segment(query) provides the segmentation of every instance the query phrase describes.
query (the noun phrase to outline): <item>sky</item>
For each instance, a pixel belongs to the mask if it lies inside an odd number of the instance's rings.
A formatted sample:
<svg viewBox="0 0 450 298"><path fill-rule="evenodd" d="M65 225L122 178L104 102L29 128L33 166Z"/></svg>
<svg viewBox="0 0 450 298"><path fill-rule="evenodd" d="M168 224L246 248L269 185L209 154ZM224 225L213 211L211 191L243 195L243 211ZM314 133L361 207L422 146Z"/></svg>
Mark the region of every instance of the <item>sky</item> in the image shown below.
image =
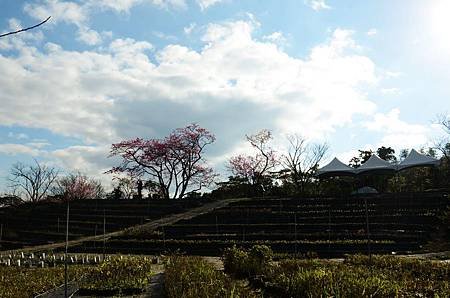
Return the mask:
<svg viewBox="0 0 450 298"><path fill-rule="evenodd" d="M108 156L111 144L136 137L160 139L176 129L195 122L214 133L217 139L206 151L208 162L226 179L226 162L231 156L250 151L244 136L268 128L274 133L273 146L281 153L285 148L287 135L298 134L312 142L327 142L331 147L326 160L338 155L345 163L359 150L391 146L396 150L431 146L443 131L434 121L439 114L450 112L450 0L374 0L370 1L336 0L264 0L79 0L75 1L49 0L0 0L0 32L7 32L33 25L51 16L49 21L36 29L0 39L0 191L7 189L7 176L12 165L17 162L30 163L35 159L66 171L79 171L99 179L108 187L112 177L103 173L118 162Z"/></svg>

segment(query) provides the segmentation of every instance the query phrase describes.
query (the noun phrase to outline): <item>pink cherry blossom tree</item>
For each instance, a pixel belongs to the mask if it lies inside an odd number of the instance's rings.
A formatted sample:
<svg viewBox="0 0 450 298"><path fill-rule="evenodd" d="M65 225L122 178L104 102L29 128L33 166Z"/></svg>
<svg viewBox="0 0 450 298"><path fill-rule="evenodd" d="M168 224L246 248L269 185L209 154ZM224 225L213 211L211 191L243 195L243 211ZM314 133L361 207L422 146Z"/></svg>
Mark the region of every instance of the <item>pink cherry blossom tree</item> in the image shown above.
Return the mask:
<svg viewBox="0 0 450 298"><path fill-rule="evenodd" d="M157 185L161 197L168 199L171 198L182 198L186 196L190 193L198 191L212 183L216 175L213 171L207 164L203 156L205 147L211 144L215 141L215 136L207 130L196 124L191 124L185 127L177 129L163 139L151 139L147 140L139 138L120 142L112 145L110 153L110 156L117 156L121 157L121 164L111 169L108 173L122 174L126 174L132 177L138 177L145 180L151 181L153 185Z"/></svg>
<svg viewBox="0 0 450 298"><path fill-rule="evenodd" d="M246 136L247 140L255 150L255 155L240 155L233 157L229 160L228 167L232 174L237 177L246 179L249 183L254 185L261 184L266 175L279 164L277 160L275 151L269 146L269 143L272 138L272 134L270 130L264 129L253 135Z"/></svg>
<svg viewBox="0 0 450 298"><path fill-rule="evenodd" d="M72 173L57 180L56 185L53 189L53 194L60 196L64 201L70 201L82 199L98 199L102 198L104 194L104 190L100 182L94 179L90 178L80 173Z"/></svg>

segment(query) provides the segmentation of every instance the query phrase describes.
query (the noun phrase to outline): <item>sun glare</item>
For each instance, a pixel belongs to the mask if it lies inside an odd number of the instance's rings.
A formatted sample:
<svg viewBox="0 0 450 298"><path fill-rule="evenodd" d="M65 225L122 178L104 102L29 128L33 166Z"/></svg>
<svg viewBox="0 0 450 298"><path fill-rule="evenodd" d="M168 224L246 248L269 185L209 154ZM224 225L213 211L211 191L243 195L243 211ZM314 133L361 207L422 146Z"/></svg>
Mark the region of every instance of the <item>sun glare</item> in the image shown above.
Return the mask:
<svg viewBox="0 0 450 298"><path fill-rule="evenodd" d="M436 1L430 1L430 14L429 14L432 39L433 39L434 45L433 45L441 50L445 50L450 51L450 0L438 0Z"/></svg>

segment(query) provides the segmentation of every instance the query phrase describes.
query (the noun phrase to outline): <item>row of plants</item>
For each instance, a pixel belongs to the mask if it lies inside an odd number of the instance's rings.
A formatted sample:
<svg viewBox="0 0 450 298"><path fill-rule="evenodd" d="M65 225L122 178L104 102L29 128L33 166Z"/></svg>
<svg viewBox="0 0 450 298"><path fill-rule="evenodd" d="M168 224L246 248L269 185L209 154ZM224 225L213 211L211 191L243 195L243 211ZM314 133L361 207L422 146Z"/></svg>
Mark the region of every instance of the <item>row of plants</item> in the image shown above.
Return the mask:
<svg viewBox="0 0 450 298"><path fill-rule="evenodd" d="M272 262L272 250L266 246L255 246L247 250L234 247L226 250L223 257L225 271L233 276L249 279L254 286L262 288L268 294L277 297L447 297L450 292L450 264L389 256L375 256L371 258L360 255L347 257L344 262L329 261L316 259L284 259L277 262Z"/></svg>
<svg viewBox="0 0 450 298"><path fill-rule="evenodd" d="M151 259L142 257L120 256L116 256L96 266L89 269L86 274L79 283L78 295L103 296L132 295L142 293L145 289L154 274L152 268L153 264Z"/></svg>
<svg viewBox="0 0 450 298"><path fill-rule="evenodd" d="M315 233L307 233L287 231L286 233L270 233L260 232L252 233L246 232L244 236L243 233L204 233L180 235L171 235L170 239L203 240L242 240L243 237L248 241L265 240L269 240L273 241L280 240L292 241L297 240L320 241L324 241L328 240L332 241L345 240L363 240L368 238L364 231L356 230L352 230L344 232L329 231L331 232L323 231ZM429 238L429 233L418 231L408 231L407 233L390 231L378 231L374 233L372 231L369 239L380 241L412 241L425 240ZM149 235L148 238L126 238L129 239L160 239L161 236L153 235Z"/></svg>
<svg viewBox="0 0 450 298"><path fill-rule="evenodd" d="M337 213L354 212L365 210L365 204L364 200L360 200L360 203L352 204L341 202L326 204L311 205L279 204L269 205L262 202L261 203L257 202L253 205L239 205L223 207L219 210L238 212L244 212L248 209L254 209L259 212L263 212L265 210L271 210L281 212L291 212L295 211L298 212L329 211L336 211ZM423 210L439 210L440 206L429 205L418 206L404 202L397 204L382 204L377 202L371 203L368 202L367 205L369 210L376 213L385 210L391 211L412 212Z"/></svg>
<svg viewBox="0 0 450 298"><path fill-rule="evenodd" d="M368 241L365 239L356 239L320 240L295 240L291 241L287 240L257 240L253 241L237 240L208 240L210 239L202 240L192 239L188 240L168 239L159 239L157 240L145 240L129 241L113 240L107 243L110 244L118 244L123 243L125 246L129 243L137 244L142 243L142 245L145 245L153 243L164 244L183 244L192 245L197 244L201 245L214 244L247 244L247 243L251 244L280 245L291 245L293 244L306 245L310 244L315 245L327 244L342 245L366 245ZM396 244L396 242L389 240L372 240L370 244Z"/></svg>
<svg viewBox="0 0 450 298"><path fill-rule="evenodd" d="M238 224L216 225L212 223L211 224L173 225L164 227L164 233L167 235L175 235L173 236L185 235L194 233L207 233L211 234L220 231L220 233L241 233L245 230L246 232L253 233L259 232L272 233L283 232L287 231L291 233L295 231L309 233L326 231L329 229L337 232L341 231L342 232L354 230L363 230L367 227L365 223L340 223L342 224L332 223L312 224L296 224L292 223L288 224L274 224L270 223L260 224ZM436 227L429 225L424 225L412 223L411 224L393 223L370 222L370 230L374 232L380 230L385 230L396 231L400 230L409 231L434 231ZM163 232L161 227L159 231Z"/></svg>
<svg viewBox="0 0 450 298"><path fill-rule="evenodd" d="M176 240L170 239L168 240L112 240L107 242L105 249L106 253L158 254L162 253L164 254L178 252L194 255L220 256L225 249L236 245L242 247L251 247L254 245L262 244L270 246L276 253L288 253L293 254L298 253L315 252L321 257L341 257L345 254L363 252L368 251L368 242L362 241L357 242L353 240L344 240L338 243L323 241L316 243L307 243L300 241L238 241L232 240L228 241L204 240ZM402 253L413 251L419 249L419 243L410 241L402 243L396 242L372 241L370 244L371 251L375 253L388 254L392 252ZM71 248L71 252L94 252L101 253L103 250L102 242L98 242L88 241L77 247Z"/></svg>
<svg viewBox="0 0 450 298"><path fill-rule="evenodd" d="M249 214L216 214L212 213L205 215L199 216L190 220L183 220L178 223L201 224L214 223L216 222L220 224L237 223L265 223L269 222L280 223L294 223L295 221L298 223L310 223L314 222L321 223L328 222L331 218L333 222L365 222L365 214L363 213L355 215L355 214L338 215L334 214L325 214L317 215L311 214L305 215L292 212L285 212L282 214L275 212L266 212L256 213L252 210ZM436 214L431 214L382 214L376 215L370 214L371 221L382 222L402 222L406 223L411 222L416 222L432 224L437 222Z"/></svg>
<svg viewBox="0 0 450 298"><path fill-rule="evenodd" d="M314 204L335 202L342 203L358 203L365 197L370 202L380 202L384 204L388 204L398 202L411 202L415 204L436 204L441 202L443 193L442 191L431 192L433 191L428 191L426 192L414 192L384 193L373 195L347 195L343 197L339 196L327 196L289 197L272 196L268 197L254 197L250 200L240 203L232 203L232 205L251 205L255 202L265 202L268 204L274 204L280 201L287 204Z"/></svg>
<svg viewBox="0 0 450 298"><path fill-rule="evenodd" d="M132 200L128 201L84 200L79 200L70 202L70 220L69 227L70 239L102 233L105 213L106 220L106 231L110 232L145 223L149 219L157 219L172 214L182 212L200 206L208 201L199 200L167 201ZM36 203L29 203L0 209L0 222L3 226L3 233L2 240L9 241L5 248L17 248L27 245L36 245L63 240L65 228L66 204L53 202L40 202Z"/></svg>
<svg viewBox="0 0 450 298"><path fill-rule="evenodd" d="M182 298L215 297L220 298L224 297L237 298L245 298L262 297L261 294L255 292L244 283L232 279L221 271L217 270L214 266L200 257L173 256L167 259L165 269L165 293L168 298Z"/></svg>
<svg viewBox="0 0 450 298"><path fill-rule="evenodd" d="M13 267L0 266L0 297L5 298L28 298L47 291L64 283L64 267L62 266L47 268L35 268ZM78 279L89 270L89 266L69 266L68 271L69 280L76 280Z"/></svg>
<svg viewBox="0 0 450 298"><path fill-rule="evenodd" d="M95 265L72 265L68 266L68 280L76 282L79 288L77 295L100 296L134 295L144 292L154 273L152 269L153 263L152 259L143 257L121 256L110 257L105 261ZM64 266L60 262L58 266L42 268L38 267L26 268L24 267L0 266L0 297L4 298L29 297L33 297L38 294L45 292L61 285L64 283Z"/></svg>

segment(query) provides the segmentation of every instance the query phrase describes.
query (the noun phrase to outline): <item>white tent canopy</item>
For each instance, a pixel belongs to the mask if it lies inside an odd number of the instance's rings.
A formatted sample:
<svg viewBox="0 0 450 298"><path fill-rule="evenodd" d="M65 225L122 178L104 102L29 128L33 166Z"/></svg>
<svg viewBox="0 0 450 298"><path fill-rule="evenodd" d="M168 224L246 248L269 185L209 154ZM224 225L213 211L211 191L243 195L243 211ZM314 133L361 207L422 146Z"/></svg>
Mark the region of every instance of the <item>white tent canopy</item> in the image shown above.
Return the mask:
<svg viewBox="0 0 450 298"><path fill-rule="evenodd" d="M384 160L377 156L377 155L374 154L370 156L370 157L367 161L356 169L356 173L359 174L376 171L379 172L393 172L396 170L396 166Z"/></svg>
<svg viewBox="0 0 450 298"><path fill-rule="evenodd" d="M354 175L356 171L352 168L343 163L335 157L332 161L320 169L319 169L317 173L319 176L328 175L333 176L333 175L337 176L342 175Z"/></svg>
<svg viewBox="0 0 450 298"><path fill-rule="evenodd" d="M414 167L425 166L435 166L439 165L440 161L438 159L422 154L418 152L414 149L412 149L406 158L398 165L398 169L399 171L405 169Z"/></svg>
<svg viewBox="0 0 450 298"><path fill-rule="evenodd" d="M328 164L317 170L317 176L341 176L379 172L386 172L386 173L398 171L414 167L433 166L439 165L440 161L437 159L420 153L413 149L412 149L406 158L399 164L393 164L380 158L374 154L362 165L355 169L348 166L336 158L335 158Z"/></svg>

